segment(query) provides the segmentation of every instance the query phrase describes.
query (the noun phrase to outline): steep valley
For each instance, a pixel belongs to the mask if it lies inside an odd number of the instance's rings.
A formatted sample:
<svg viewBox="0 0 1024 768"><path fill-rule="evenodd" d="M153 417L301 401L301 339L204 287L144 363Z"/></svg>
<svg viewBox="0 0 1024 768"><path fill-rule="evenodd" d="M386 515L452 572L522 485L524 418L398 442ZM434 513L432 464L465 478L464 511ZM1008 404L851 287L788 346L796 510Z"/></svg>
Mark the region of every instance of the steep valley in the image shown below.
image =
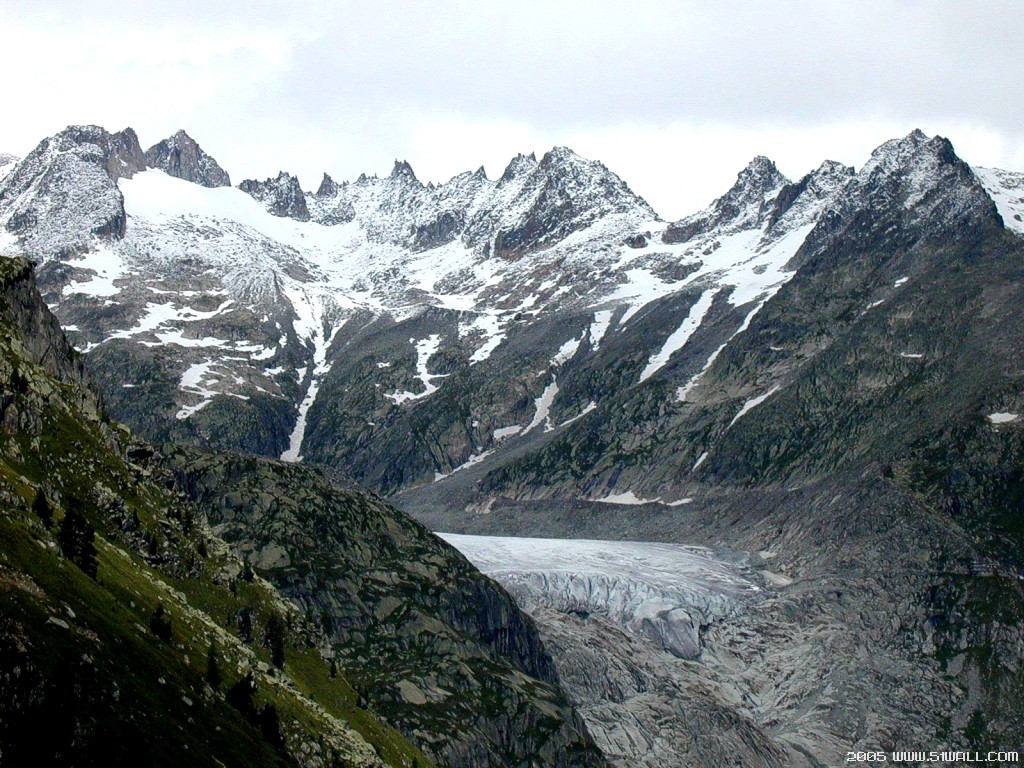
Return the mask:
<svg viewBox="0 0 1024 768"><path fill-rule="evenodd" d="M324 179L313 193L288 173L238 184L183 131L143 152L133 131L68 127L0 171L0 249L27 308L32 260L42 299L9 355L41 365L55 355L82 368L51 370L128 469L140 487L171 490L240 568L243 561L308 624L309 643L342 670L356 707L401 732L400 757L455 765L780 766L837 765L852 750L1013 748L1024 740L1024 517L1024 224L1024 173L969 167L946 139L917 132L883 143L860 169L828 161L794 182L757 156L706 210L665 222L608 168L560 146L541 157L518 155L496 181L475 170L440 185L421 183L403 161L386 178ZM4 415L7 498L19 526L53 550L27 508L36 489L63 500L68 486L25 467L34 450L66 451L28 415ZM26 396L19 362L4 379L4 408ZM82 478L86 499L108 498ZM57 320L81 357L58 338ZM48 380L28 392L44 400Z"/></svg>

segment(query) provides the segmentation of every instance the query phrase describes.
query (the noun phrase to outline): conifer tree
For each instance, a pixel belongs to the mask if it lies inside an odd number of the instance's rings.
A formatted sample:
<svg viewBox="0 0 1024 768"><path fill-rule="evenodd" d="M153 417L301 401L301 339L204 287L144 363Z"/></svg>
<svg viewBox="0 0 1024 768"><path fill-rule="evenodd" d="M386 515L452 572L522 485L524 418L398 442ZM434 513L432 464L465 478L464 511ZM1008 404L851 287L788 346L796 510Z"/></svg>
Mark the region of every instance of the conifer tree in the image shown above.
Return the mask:
<svg viewBox="0 0 1024 768"><path fill-rule="evenodd" d="M52 524L52 509L46 496L43 490L39 489L36 494L33 504L33 510L43 523L46 528L50 528Z"/></svg>
<svg viewBox="0 0 1024 768"><path fill-rule="evenodd" d="M83 514L80 501L71 498L68 503L58 536L58 543L65 556L92 578L96 579L98 570L97 551L95 543L95 530Z"/></svg>
<svg viewBox="0 0 1024 768"><path fill-rule="evenodd" d="M151 630L157 637L165 642L170 642L173 634L171 620L167 615L162 603L158 603L150 619L149 625Z"/></svg>
<svg viewBox="0 0 1024 768"><path fill-rule="evenodd" d="M229 704L238 711L250 722L254 722L258 715L254 700L256 686L251 672L230 687L226 695L226 699Z"/></svg>
<svg viewBox="0 0 1024 768"><path fill-rule="evenodd" d="M283 741L280 730L280 720L276 707L269 703L264 706L259 715L259 727L265 738L273 745L279 747L283 745Z"/></svg>
<svg viewBox="0 0 1024 768"><path fill-rule="evenodd" d="M279 669L283 669L285 661L284 634L284 623L278 615L274 614L270 619L267 626L267 642L271 651L272 661L275 667Z"/></svg>
<svg viewBox="0 0 1024 768"><path fill-rule="evenodd" d="M217 657L217 650L215 642L211 641L208 651L207 658L206 680L213 689L218 690L222 682L222 678Z"/></svg>

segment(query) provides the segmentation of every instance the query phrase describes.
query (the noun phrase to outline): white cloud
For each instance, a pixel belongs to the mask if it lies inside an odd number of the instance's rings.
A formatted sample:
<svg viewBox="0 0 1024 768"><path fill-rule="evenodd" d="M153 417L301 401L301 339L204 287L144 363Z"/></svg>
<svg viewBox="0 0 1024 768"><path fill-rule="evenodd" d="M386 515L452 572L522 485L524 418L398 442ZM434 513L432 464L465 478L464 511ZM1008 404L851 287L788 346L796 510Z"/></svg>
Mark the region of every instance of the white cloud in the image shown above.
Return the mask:
<svg viewBox="0 0 1024 768"><path fill-rule="evenodd" d="M325 169L338 179L390 171L393 158L409 159L421 179L439 181L482 164L494 178L513 155L564 144L611 167L666 217L680 217L723 192L753 154L768 154L789 176L799 176L827 157L858 165L879 142L917 127L948 136L969 162L1024 168L1024 133L1017 111L1024 97L1024 79L1019 78L1019 41L1024 35L1024 6L1015 3L901 2L824 3L570 2L566 0L423 3L405 2L206 3L25 2L8 0L1 37L7 62L17 62L1 94L7 118L0 124L0 149L21 154L68 123L96 122L114 130L131 124L149 144L183 126L238 179L292 170L311 188Z"/></svg>

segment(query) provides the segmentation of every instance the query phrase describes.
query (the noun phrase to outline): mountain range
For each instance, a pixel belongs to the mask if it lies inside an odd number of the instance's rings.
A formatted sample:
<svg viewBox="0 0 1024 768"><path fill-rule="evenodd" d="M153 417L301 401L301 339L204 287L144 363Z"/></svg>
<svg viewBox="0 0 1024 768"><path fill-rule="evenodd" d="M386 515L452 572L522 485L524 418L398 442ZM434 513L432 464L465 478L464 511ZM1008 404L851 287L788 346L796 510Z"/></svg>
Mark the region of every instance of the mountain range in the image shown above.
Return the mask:
<svg viewBox="0 0 1024 768"><path fill-rule="evenodd" d="M74 126L43 142L25 158L0 160L0 254L32 259L43 298L82 357L110 415L147 440L315 465L384 496L431 528L455 533L635 540L709 546L760 591L740 608L708 606L686 620L687 653L662 628L640 654L633 619L591 596L565 604L561 564L481 563L533 611L567 691L602 749L622 764L659 765L689 744L691 762L720 765L730 749L693 748L692 733L741 725L751 750L739 759L775 765L834 763L849 749L921 744L1010 744L1023 734L1024 692L1013 673L1023 657L1021 519L1024 173L969 167L946 139L915 132L882 144L859 170L829 160L796 182L784 177L767 157L756 157L706 210L666 222L609 169L563 148L513 159L497 181L477 169L438 185L420 183L408 163L396 161L391 175L338 183L326 174L314 193L288 173L231 186L228 174L183 131L143 151L134 132ZM625 633L599 658L586 652L613 631ZM670 710L677 741L655 738ZM615 737L627 710L636 724Z"/></svg>

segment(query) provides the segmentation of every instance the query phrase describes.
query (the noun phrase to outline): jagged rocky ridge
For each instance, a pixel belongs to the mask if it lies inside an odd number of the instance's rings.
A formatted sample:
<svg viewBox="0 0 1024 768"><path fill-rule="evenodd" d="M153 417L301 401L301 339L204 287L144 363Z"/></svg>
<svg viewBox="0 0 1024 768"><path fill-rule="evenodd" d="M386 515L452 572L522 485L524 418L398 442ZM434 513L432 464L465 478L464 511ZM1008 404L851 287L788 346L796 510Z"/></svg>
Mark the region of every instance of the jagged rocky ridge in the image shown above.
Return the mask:
<svg viewBox="0 0 1024 768"><path fill-rule="evenodd" d="M349 679L373 710L446 766L603 765L603 761L558 686L558 677L534 627L509 596L426 529L357 488L339 489L315 469L240 456L213 457L180 447L165 453L165 463L180 488L202 508L214 530L239 551L308 616L317 617Z"/></svg>
<svg viewBox="0 0 1024 768"><path fill-rule="evenodd" d="M823 213L791 258L792 276L771 298L724 328L710 314L688 341L692 348L649 377L650 385L618 389L608 407L622 415L579 420L541 446L490 470L484 464L458 479L403 493L404 502L440 529L509 534L606 536L713 544L762 553L773 595L703 635L701 666L689 672L695 679L742 681L736 694L747 703L731 709L771 726L775 748L802 754L809 764L838 762L851 743L894 749L911 737L934 744L1013 742L1021 737L1021 688L1011 679L1024 651L1020 594L1022 525L1017 492L1020 459L1018 348L1021 242L1012 175L973 171L954 154L948 141L916 133L881 146ZM571 668L581 664L561 620L549 623L557 660ZM597 671L589 666L568 685L583 707ZM611 505L582 501L601 497L642 504L626 517ZM714 701L729 701L735 694L724 690ZM865 728L866 717L886 725Z"/></svg>
<svg viewBox="0 0 1024 768"><path fill-rule="evenodd" d="M46 293L104 385L111 408L149 435L326 463L396 497L437 529L684 541L763 552L779 593L708 632L688 674L715 675L708 702L764 731L773 759L835 762L851 744L901 746L914 733L948 745L1017 738L1020 691L1007 673L1020 657L1020 607L1009 575L1018 571L1021 528L1016 499L1019 415L1015 355L1022 175L965 166L946 140L915 133L882 145L860 171L829 162L794 184L759 157L709 209L672 224L657 221L646 205L614 192L602 208L600 189L619 189L603 170L564 151L515 159L496 183L471 172L438 187L422 186L404 163L388 177L322 183L316 194L301 193L310 222L273 215L272 183L255 200L232 189L205 191L150 171L119 182L128 222L121 239L79 227L80 254L41 254ZM41 237L26 230L9 235L7 252L22 252ZM806 672L825 668L838 647L843 659L822 684ZM990 564L997 577L971 575L973 561Z"/></svg>
<svg viewBox="0 0 1024 768"><path fill-rule="evenodd" d="M558 688L555 673L533 627L507 596L452 549L383 503L357 488L338 489L317 470L261 460L210 455L170 446L158 451L109 420L75 353L34 288L31 266L23 260L4 259L0 284L0 539L0 653L3 657L0 751L14 763L56 760L85 765L221 761L224 765L381 766L445 765L604 765ZM60 552L68 551L62 521L78 506L97 532L98 575L92 580ZM210 652L220 660L220 693L199 662ZM238 698L235 684L252 674L257 696L251 705ZM55 523L32 507L40 493L48 498ZM446 683L444 705L425 707L416 694L438 696ZM273 622L278 621L283 671L276 670ZM424 752L383 723L398 725ZM166 619L166 638L155 624L160 610ZM44 720L53 738L36 738Z"/></svg>

